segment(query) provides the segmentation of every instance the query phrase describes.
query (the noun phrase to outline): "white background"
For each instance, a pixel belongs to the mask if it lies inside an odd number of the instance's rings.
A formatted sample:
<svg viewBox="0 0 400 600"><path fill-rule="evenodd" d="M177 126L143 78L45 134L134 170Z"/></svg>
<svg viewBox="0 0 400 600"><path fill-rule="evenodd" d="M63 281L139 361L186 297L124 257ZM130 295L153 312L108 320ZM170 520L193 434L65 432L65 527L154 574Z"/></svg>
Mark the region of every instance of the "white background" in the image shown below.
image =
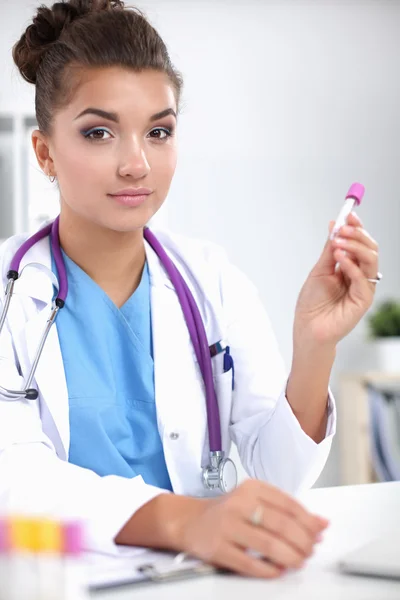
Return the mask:
<svg viewBox="0 0 400 600"><path fill-rule="evenodd" d="M400 296L400 264L398 174L400 127L400 2L387 0L332 1L314 0L181 1L138 2L163 37L176 66L184 73L185 87L179 125L179 166L161 219L175 230L219 242L227 249L231 257L256 283L270 315L288 368L291 360L291 333L295 302L302 283L319 255L326 238L329 219L335 218L349 185L356 180L366 184L365 200L358 213L381 246L381 269L385 276L377 290L377 300ZM34 88L23 81L12 65L11 48L31 18L38 3L26 0L0 1L0 56L2 68L0 112L34 113ZM340 372L374 367L373 354L366 341L365 320L340 345L332 379L333 390L337 389L337 378ZM337 453L335 448L319 484L338 482ZM43 177L35 177L36 186L28 191L33 202L47 185ZM0 211L6 209L7 198L0 197Z"/></svg>

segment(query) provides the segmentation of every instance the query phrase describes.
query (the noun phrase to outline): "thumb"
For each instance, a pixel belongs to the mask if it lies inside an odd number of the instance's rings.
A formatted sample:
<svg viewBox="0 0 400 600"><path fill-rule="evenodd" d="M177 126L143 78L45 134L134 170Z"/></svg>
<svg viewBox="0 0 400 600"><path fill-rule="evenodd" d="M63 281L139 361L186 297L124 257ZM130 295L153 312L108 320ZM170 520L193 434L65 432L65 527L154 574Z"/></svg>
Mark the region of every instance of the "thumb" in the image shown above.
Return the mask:
<svg viewBox="0 0 400 600"><path fill-rule="evenodd" d="M334 226L335 221L330 221L328 229L329 234L320 257L317 263L314 268L314 274L319 275L330 275L334 273L335 269L336 261L333 255L334 250L330 236Z"/></svg>

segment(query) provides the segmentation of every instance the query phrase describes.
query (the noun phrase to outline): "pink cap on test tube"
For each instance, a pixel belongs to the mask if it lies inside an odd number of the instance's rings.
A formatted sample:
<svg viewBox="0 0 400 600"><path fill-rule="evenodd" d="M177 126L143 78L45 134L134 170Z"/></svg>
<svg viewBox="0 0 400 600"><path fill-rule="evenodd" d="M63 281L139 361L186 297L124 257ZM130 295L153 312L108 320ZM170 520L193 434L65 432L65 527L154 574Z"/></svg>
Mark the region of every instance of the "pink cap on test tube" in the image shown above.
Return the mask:
<svg viewBox="0 0 400 600"><path fill-rule="evenodd" d="M346 196L346 199L351 198L355 200L358 206L359 204L360 206L365 191L365 187L362 184L358 183L353 183L349 189L349 190Z"/></svg>
<svg viewBox="0 0 400 600"><path fill-rule="evenodd" d="M65 554L74 555L79 555L83 550L83 525L78 521L74 521L72 522L68 522L63 525L63 550Z"/></svg>

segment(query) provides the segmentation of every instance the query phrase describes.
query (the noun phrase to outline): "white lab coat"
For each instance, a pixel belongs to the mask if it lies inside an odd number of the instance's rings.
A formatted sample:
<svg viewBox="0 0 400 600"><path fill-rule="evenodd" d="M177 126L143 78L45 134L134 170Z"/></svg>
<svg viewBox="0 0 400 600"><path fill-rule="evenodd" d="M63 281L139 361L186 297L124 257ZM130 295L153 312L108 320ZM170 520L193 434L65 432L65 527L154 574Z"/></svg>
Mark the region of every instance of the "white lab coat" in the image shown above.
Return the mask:
<svg viewBox="0 0 400 600"><path fill-rule="evenodd" d="M243 466L250 476L269 482L291 493L312 485L320 474L328 456L336 422L334 402L330 396L328 427L325 439L318 445L303 432L285 397L286 374L271 326L255 288L243 273L230 264L223 250L213 244L159 231L156 235L185 278L200 309L210 345L222 339L229 343L235 363L235 391L231 389L231 372L222 373L222 353L212 359L221 420L223 450L229 455L232 440L236 444ZM0 511L46 512L50 514L83 519L87 525L87 549L109 551L115 550L114 537L136 510L164 490L145 484L140 476L129 479L118 476L101 477L89 470L68 463L69 433L68 393L56 326L52 326L33 383L39 391L38 401L7 401L0 394ZM155 367L155 392L158 427L165 453L166 462L174 492L201 497L206 494L201 477L201 465L208 464L208 440L205 399L201 375L176 293L156 255L146 242L146 253L150 271L153 344ZM0 386L21 390L51 308L52 283L48 273L29 266L16 283L7 321L0 338ZM0 272L3 290L11 259L27 235L10 237L0 248ZM49 242L47 238L33 246L22 260L21 269L28 263L39 263L51 269ZM0 295L0 309L4 303L4 295Z"/></svg>

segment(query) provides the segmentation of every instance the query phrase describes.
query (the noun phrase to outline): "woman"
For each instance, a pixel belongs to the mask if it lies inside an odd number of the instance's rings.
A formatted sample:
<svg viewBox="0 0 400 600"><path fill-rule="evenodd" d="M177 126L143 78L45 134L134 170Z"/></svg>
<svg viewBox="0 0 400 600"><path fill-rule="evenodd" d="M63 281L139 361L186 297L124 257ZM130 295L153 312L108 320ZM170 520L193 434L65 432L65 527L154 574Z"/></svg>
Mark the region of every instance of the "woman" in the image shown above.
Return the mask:
<svg viewBox="0 0 400 600"><path fill-rule="evenodd" d="M155 547L188 552L210 562L245 575L276 578L285 568L300 567L312 552L328 522L306 511L291 495L315 482L325 463L335 429L335 408L327 387L338 341L353 329L372 303L378 263L377 246L353 213L334 242L328 240L319 259L302 288L296 308L293 337L293 364L287 378L268 319L253 286L227 259L218 247L159 231L157 237L191 289L202 316L210 346L223 339L229 347L235 368L231 368L227 347L211 358L218 401L223 451L227 456L232 440L251 479L226 494L203 486L201 467L207 466L209 447L203 380L174 285L147 239L143 229L166 198L176 165L176 125L183 80L172 66L163 41L139 11L128 9L118 0L73 0L41 8L13 50L14 60L25 80L36 85L36 111L39 127L31 137L40 168L58 182L60 193L59 239L68 279L69 294L45 345L34 379L39 399L10 402L0 395L0 502L3 509L73 514L86 521L88 549L112 550L119 544ZM36 261L49 269L28 269L15 284L15 294L0 339L0 386L22 390L54 295L51 272L60 276L48 236L28 250L19 267ZM4 283L12 258L28 236L20 235L9 239L1 249L0 259Z"/></svg>

